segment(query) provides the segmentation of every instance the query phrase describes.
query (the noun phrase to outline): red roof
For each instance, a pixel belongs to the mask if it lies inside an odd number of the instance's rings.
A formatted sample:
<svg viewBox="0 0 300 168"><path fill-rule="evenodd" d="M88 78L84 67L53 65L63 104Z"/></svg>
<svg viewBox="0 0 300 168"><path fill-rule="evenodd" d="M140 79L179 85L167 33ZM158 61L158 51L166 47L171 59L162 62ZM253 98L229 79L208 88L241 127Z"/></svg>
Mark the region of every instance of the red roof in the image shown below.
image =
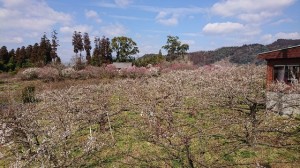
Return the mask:
<svg viewBox="0 0 300 168"><path fill-rule="evenodd" d="M294 46L277 50L275 50L258 54L257 58L262 59L266 59L266 60L270 59L274 59L289 58L300 58L300 45L296 46Z"/></svg>

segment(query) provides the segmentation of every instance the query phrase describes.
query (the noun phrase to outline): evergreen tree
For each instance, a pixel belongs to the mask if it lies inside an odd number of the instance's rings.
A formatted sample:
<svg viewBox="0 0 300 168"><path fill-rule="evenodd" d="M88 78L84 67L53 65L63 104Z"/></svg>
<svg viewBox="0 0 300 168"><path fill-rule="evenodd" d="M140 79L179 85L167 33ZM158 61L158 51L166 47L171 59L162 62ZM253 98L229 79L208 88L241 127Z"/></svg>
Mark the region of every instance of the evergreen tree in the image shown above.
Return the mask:
<svg viewBox="0 0 300 168"><path fill-rule="evenodd" d="M26 64L25 66L27 67L31 67L32 65L32 63L30 59L32 57L32 53L33 47L32 45L28 45L26 48L25 65Z"/></svg>
<svg viewBox="0 0 300 168"><path fill-rule="evenodd" d="M76 57L78 52L77 43L77 31L74 31L72 38L72 40L73 50L76 55Z"/></svg>
<svg viewBox="0 0 300 168"><path fill-rule="evenodd" d="M3 63L3 64L7 64L9 60L9 56L8 51L6 46L2 46L0 50L0 61L4 62Z"/></svg>
<svg viewBox="0 0 300 168"><path fill-rule="evenodd" d="M16 68L21 68L21 65L19 64L20 60L19 62L20 54L20 49L19 46L16 50L15 56Z"/></svg>
<svg viewBox="0 0 300 168"><path fill-rule="evenodd" d="M53 62L55 62L55 61L57 58L58 57L57 52L57 48L59 45L59 41L57 37L58 32L57 34L56 30L53 30L52 33L52 38L51 43L52 41L51 46L51 57Z"/></svg>
<svg viewBox="0 0 300 168"><path fill-rule="evenodd" d="M112 63L112 50L110 45L110 41L109 38L105 38L105 36L103 36L100 42L100 57L101 63L108 64Z"/></svg>
<svg viewBox="0 0 300 168"><path fill-rule="evenodd" d="M76 57L79 51L80 53L80 57L81 55L81 53L84 49L82 37L81 32L74 31L73 37L72 44L74 48L74 52L76 53Z"/></svg>
<svg viewBox="0 0 300 168"><path fill-rule="evenodd" d="M91 64L91 54L90 52L92 48L91 45L91 43L88 33L84 33L83 39L84 43L84 49L86 52L86 56L87 64Z"/></svg>
<svg viewBox="0 0 300 168"><path fill-rule="evenodd" d="M38 61L39 65L41 62L44 66L45 65L51 62L52 61L51 54L51 48L52 50L50 41L47 37L46 34L44 34L41 39L40 43L39 52L38 51L39 60L38 58L39 62Z"/></svg>
<svg viewBox="0 0 300 168"><path fill-rule="evenodd" d="M161 56L163 56L160 48L158 55Z"/></svg>
<svg viewBox="0 0 300 168"><path fill-rule="evenodd" d="M6 64L8 61L7 62L8 56L8 52L6 46L2 46L0 49L0 71L6 71Z"/></svg>
<svg viewBox="0 0 300 168"><path fill-rule="evenodd" d="M100 66L101 65L100 54L100 39L99 37L95 37L94 41L95 45L93 52L92 61L92 65L96 66Z"/></svg>
<svg viewBox="0 0 300 168"><path fill-rule="evenodd" d="M72 44L74 48L74 52L76 53L75 63L76 69L82 69L83 67L81 52L84 50L83 41L82 37L81 32L74 31L73 37ZM78 58L77 56L78 52L80 52L80 56Z"/></svg>
<svg viewBox="0 0 300 168"><path fill-rule="evenodd" d="M9 54L9 61L7 65L7 70L10 71L14 71L16 67L16 61L14 60L16 60L15 56L16 58L15 54L15 50L13 49L11 50L10 50L8 54Z"/></svg>
<svg viewBox="0 0 300 168"><path fill-rule="evenodd" d="M21 69L25 64L26 60L26 50L25 46L22 46L19 53L19 57L17 57L17 63Z"/></svg>
<svg viewBox="0 0 300 168"><path fill-rule="evenodd" d="M39 44L37 43L35 43L32 49L31 57L30 58L30 62L34 63L36 65L39 61L39 54L38 56L39 52Z"/></svg>

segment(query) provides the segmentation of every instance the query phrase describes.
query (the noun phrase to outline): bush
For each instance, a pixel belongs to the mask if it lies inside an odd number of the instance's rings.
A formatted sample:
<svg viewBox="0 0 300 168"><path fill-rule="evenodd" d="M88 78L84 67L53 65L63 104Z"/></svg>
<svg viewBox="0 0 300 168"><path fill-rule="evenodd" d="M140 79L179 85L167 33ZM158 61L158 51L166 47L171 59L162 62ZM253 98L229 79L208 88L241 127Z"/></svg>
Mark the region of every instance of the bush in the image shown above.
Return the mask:
<svg viewBox="0 0 300 168"><path fill-rule="evenodd" d="M21 79L24 80L31 80L36 79L38 78L38 74L40 70L40 68L29 68L27 69L22 72L21 73Z"/></svg>
<svg viewBox="0 0 300 168"><path fill-rule="evenodd" d="M29 86L25 87L22 91L22 99L23 103L32 103L36 102L35 93L35 86Z"/></svg>
<svg viewBox="0 0 300 168"><path fill-rule="evenodd" d="M63 69L61 72L62 77L67 78L73 78L77 76L78 76L78 75L74 68L65 68L67 69Z"/></svg>
<svg viewBox="0 0 300 168"><path fill-rule="evenodd" d="M38 73L38 79L41 79L45 81L54 81L59 79L59 73L58 69L50 67L43 67L42 69L41 67Z"/></svg>
<svg viewBox="0 0 300 168"><path fill-rule="evenodd" d="M178 70L193 70L197 69L197 66L194 65L190 63L176 62L171 63L167 62L163 62L165 63L162 63L158 65L157 65L162 73L167 73L171 71Z"/></svg>
<svg viewBox="0 0 300 168"><path fill-rule="evenodd" d="M42 68L29 68L23 71L20 75L22 80L28 80L41 79L45 81L53 81L59 79L59 73L58 69L51 67L44 67Z"/></svg>

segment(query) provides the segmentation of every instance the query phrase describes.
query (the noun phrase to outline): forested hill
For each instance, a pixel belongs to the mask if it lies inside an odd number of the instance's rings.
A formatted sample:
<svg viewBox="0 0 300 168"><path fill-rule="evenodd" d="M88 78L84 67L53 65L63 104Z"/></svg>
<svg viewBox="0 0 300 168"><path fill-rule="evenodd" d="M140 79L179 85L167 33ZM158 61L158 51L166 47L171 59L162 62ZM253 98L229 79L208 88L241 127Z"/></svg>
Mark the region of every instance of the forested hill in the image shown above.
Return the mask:
<svg viewBox="0 0 300 168"><path fill-rule="evenodd" d="M257 54L263 52L279 49L284 48L291 46L300 45L300 39L295 40L279 39L278 40L268 45L257 44L253 44L240 46L228 47L224 47L211 51L201 51L193 52L189 53L190 60L195 64L198 65L202 65L211 64L218 61L225 59L228 59L230 62L240 64L254 63L258 64L264 62L256 59Z"/></svg>

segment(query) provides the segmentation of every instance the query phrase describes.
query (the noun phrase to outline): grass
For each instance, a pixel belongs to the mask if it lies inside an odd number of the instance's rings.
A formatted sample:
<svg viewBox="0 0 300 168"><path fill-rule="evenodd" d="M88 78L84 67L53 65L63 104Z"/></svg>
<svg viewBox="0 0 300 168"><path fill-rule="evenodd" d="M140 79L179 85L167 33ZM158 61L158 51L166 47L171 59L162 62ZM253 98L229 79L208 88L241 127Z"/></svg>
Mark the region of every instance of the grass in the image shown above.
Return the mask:
<svg viewBox="0 0 300 168"><path fill-rule="evenodd" d="M212 97L207 97L206 88L192 86L203 84L210 86L201 81L197 71L184 71L180 72L174 72L155 78L123 79L112 79L66 80L46 83L39 80L29 81L17 81L10 79L0 84L0 99L2 103L11 108L20 125L11 126L25 128L24 134L32 141L31 146L34 153L41 148L40 155L31 155L25 152L17 154L33 158L34 162L28 163L25 167L39 166L41 162L50 167L177 167L188 167L190 163L187 156L189 155L195 167L245 167L251 167L259 163L268 164L274 167L292 167L298 164L300 159L299 144L299 136L297 132L300 122L297 118L286 118L259 110L257 117L261 123L257 126L256 144L247 144L247 133L252 133L251 120L247 114L236 110L236 108L248 108L243 104L236 104L235 108L227 106ZM0 151L5 157L0 160L0 167L10 167L16 160L16 154L14 150L18 148L27 149L22 143L14 143L11 148L4 146ZM20 99L22 89L28 85L36 86L36 95L41 101L24 105ZM33 134L37 134L40 145L34 144ZM50 159L51 154L56 157L57 163ZM185 78L194 79L187 82L182 82ZM93 141L89 141L91 128ZM99 125L104 125L105 129L101 130ZM243 96L237 96L240 101ZM3 117L0 122L6 122ZM293 144L287 147L283 144ZM213 102L208 105L206 101ZM277 129L277 131L264 131Z"/></svg>

